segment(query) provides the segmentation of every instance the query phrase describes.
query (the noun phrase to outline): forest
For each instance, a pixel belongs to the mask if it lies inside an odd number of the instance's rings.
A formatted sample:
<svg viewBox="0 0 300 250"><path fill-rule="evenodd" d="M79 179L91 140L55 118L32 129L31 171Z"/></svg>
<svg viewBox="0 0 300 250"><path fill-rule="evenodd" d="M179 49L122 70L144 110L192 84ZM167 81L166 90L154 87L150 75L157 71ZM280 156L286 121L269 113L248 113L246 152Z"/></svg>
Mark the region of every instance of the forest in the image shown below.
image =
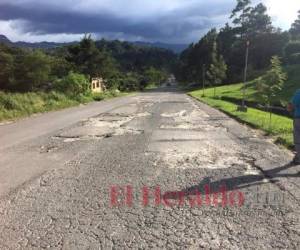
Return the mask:
<svg viewBox="0 0 300 250"><path fill-rule="evenodd" d="M144 89L149 84L162 82L168 75L174 66L177 58L175 54L169 50L150 47L138 46L127 42L113 41L94 41L89 34L87 35L78 43L51 49L33 49L19 48L3 44L0 44L0 90L14 92L20 92L53 90L71 94L86 94L89 90L88 83L92 77L101 77L105 79L108 89L117 89L121 91L131 91Z"/></svg>
<svg viewBox="0 0 300 250"><path fill-rule="evenodd" d="M266 6L262 3L253 6L250 0L238 0L236 6L233 10L227 23L220 29L213 28L196 43L191 44L186 50L182 52L176 71L177 79L183 82L188 83L194 82L202 84L203 80L210 86L234 83L243 81L245 64L246 51L247 45L249 50L249 55L247 75L247 80L252 80L263 74L269 68L272 56L278 56L284 65L291 65L300 64L300 10L298 18L292 25L289 31L283 31L272 24L271 17L268 15Z"/></svg>

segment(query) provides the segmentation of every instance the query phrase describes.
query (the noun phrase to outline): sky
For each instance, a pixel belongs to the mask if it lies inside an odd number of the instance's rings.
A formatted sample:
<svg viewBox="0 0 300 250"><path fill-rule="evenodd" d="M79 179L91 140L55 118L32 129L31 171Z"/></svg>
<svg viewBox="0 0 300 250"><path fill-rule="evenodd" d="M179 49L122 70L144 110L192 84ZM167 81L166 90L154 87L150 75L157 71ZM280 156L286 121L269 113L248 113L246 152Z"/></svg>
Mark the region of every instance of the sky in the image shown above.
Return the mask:
<svg viewBox="0 0 300 250"><path fill-rule="evenodd" d="M133 41L140 41L174 43L189 43L198 41L211 27L220 28L227 22L231 11L236 6L236 0L0 0L0 34L6 35L11 41L20 41L35 42L44 41L67 42L78 40L86 33L90 33L96 39L106 38ZM297 12L300 8L300 0L252 0L253 3L262 2L266 5L274 25L285 30L289 29L292 23L297 17Z"/></svg>

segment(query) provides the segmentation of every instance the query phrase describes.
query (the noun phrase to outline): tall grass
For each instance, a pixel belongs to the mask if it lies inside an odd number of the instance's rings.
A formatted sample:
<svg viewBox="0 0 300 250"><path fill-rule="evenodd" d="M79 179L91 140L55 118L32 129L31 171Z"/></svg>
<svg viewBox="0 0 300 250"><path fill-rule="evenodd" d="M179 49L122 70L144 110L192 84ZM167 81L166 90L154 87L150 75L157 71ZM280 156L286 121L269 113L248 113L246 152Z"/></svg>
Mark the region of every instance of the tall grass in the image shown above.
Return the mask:
<svg viewBox="0 0 300 250"><path fill-rule="evenodd" d="M10 120L31 115L35 113L40 113L55 110L57 110L77 105L81 103L87 103L93 101L99 101L110 98L118 96L128 94L126 93L120 93L113 91L109 91L104 93L85 95L69 96L59 92L52 91L47 93L45 92L38 92L18 93L0 92L0 121Z"/></svg>

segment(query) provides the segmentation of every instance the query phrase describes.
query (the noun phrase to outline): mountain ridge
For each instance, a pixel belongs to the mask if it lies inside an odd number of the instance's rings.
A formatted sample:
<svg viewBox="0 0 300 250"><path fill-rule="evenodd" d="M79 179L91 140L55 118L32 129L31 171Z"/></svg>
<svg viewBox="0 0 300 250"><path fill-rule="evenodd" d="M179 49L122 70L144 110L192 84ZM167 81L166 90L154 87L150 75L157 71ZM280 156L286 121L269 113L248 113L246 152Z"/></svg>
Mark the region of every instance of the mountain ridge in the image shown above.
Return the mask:
<svg viewBox="0 0 300 250"><path fill-rule="evenodd" d="M13 45L17 47L25 48L38 49L51 49L53 48L65 46L77 43L77 41L65 43L49 42L46 41L33 43L29 42L20 41L14 42L10 41L5 35L0 34L0 43L4 43L8 45ZM135 45L142 46L152 47L166 49L170 50L178 54L182 52L184 49L188 47L188 45L184 44L171 44L159 42L152 43L150 42L143 42L138 41L134 42L128 42Z"/></svg>

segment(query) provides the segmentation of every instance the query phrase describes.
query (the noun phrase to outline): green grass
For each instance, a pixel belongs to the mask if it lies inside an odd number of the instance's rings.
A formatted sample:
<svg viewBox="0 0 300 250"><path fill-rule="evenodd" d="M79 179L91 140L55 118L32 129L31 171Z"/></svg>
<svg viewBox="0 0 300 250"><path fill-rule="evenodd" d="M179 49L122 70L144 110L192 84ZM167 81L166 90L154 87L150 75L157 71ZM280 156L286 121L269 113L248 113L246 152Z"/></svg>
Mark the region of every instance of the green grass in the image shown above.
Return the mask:
<svg viewBox="0 0 300 250"><path fill-rule="evenodd" d="M284 106L291 98L297 89L300 89L300 65L292 65L284 67L284 69L288 76L287 80L284 84L283 90L279 93L279 99L283 101ZM240 84L235 84L217 87L216 90L216 96L221 97L227 97L236 99L241 100L243 96L243 83L238 83ZM261 103L257 98L255 87L252 82L248 82L246 86L247 86L246 91L246 100L252 102ZM214 97L214 88L206 88L205 91L205 96L210 97Z"/></svg>
<svg viewBox="0 0 300 250"><path fill-rule="evenodd" d="M120 96L128 95L130 93L112 91L108 91L104 93L87 95L80 95L75 97L71 97L58 92L52 91L48 93L42 92L16 93L9 93L0 91L0 122L7 120L14 120L18 118L25 117L31 115L35 113L40 113L50 111L57 110L78 105L81 103L87 103L93 101L99 101L115 97Z"/></svg>
<svg viewBox="0 0 300 250"><path fill-rule="evenodd" d="M148 84L145 89L145 90L149 90L156 89L158 87L157 84L151 83L152 84Z"/></svg>
<svg viewBox="0 0 300 250"><path fill-rule="evenodd" d="M232 98L236 100L241 100L243 96L243 84L234 84L230 85L222 86L216 88L216 98L214 98L214 88L205 89L205 94L204 98L202 90L196 90L189 93L192 96L206 103L211 106L221 110L231 116L256 128L260 129L273 136L277 142L289 148L293 147L293 134L292 136L293 128L292 119L287 117L274 114L272 114L272 123L270 128L269 125L269 113L267 112L252 108L248 108L248 113L238 112L237 109L237 105L229 101L222 100L222 97ZM297 89L300 89L300 65L291 65L284 68L287 73L288 77L280 94L279 95L283 105L289 101ZM246 96L246 100L251 102L260 103L253 82L247 83Z"/></svg>
<svg viewBox="0 0 300 250"><path fill-rule="evenodd" d="M216 89L216 96L228 97L238 99L242 99L243 93L242 95L243 84L231 84L233 85L229 85L218 87ZM255 91L252 87L251 84L247 84L247 100L254 100L250 97L255 93ZM205 92L205 96L210 97L214 97L214 88L206 88L204 94Z"/></svg>
<svg viewBox="0 0 300 250"><path fill-rule="evenodd" d="M262 130L266 132L266 133L275 137L277 143L279 143L289 148L293 147L293 139L292 134L293 128L292 119L286 117L273 114L271 128L269 128L269 113L255 109L249 108L247 113L239 112L237 110L237 106L233 103L209 97L202 97L202 92L203 91L199 90L188 93L192 96L204 102L211 106L221 110L240 121L242 121L254 127Z"/></svg>

